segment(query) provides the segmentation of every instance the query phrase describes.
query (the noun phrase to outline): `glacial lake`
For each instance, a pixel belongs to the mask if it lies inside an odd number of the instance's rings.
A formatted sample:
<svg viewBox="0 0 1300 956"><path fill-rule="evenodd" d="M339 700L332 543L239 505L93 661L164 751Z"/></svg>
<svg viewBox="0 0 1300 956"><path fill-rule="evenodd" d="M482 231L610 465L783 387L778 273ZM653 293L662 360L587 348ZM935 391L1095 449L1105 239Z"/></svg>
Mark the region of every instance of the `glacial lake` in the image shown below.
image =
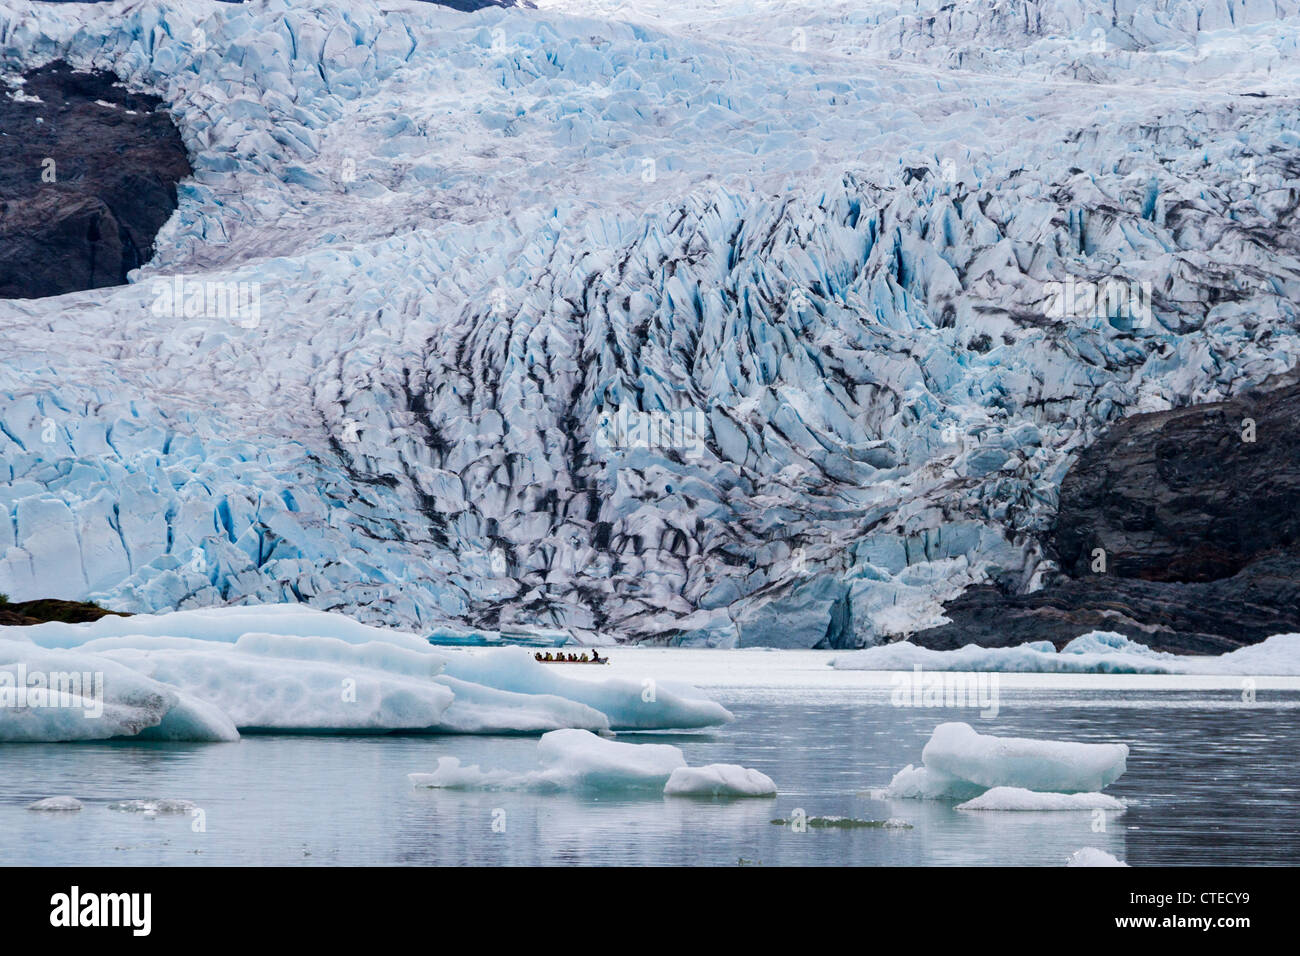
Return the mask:
<svg viewBox="0 0 1300 956"><path fill-rule="evenodd" d="M614 650L615 667L583 669L583 678L650 673L673 679L691 678L734 713L736 721L715 729L685 733L619 734L619 740L676 744L690 764L737 763L768 773L781 790L777 798L740 800L669 798L657 793L541 793L415 789L406 774L433 770L441 755L495 769L535 769L536 737L398 736L248 736L232 744L131 743L0 744L0 865L390 865L533 864L742 865L1062 865L1071 852L1092 845L1134 865L1296 864L1300 859L1295 809L1300 797L1300 680L1260 678L1250 702L1238 678L1034 675L1000 675L998 716L984 720L975 709L894 707L887 673L831 671L819 653ZM1106 815L1102 830L1090 812L960 812L942 802L875 799L868 793L919 756L936 724L964 720L982 733L1130 744L1128 772L1106 791L1129 802L1126 813ZM813 816L906 821L912 828L807 829L803 832L769 822L802 813ZM115 802L149 798L191 800L203 813L147 814L108 809ZM53 795L76 795L86 806L77 813L38 813L25 806Z"/></svg>

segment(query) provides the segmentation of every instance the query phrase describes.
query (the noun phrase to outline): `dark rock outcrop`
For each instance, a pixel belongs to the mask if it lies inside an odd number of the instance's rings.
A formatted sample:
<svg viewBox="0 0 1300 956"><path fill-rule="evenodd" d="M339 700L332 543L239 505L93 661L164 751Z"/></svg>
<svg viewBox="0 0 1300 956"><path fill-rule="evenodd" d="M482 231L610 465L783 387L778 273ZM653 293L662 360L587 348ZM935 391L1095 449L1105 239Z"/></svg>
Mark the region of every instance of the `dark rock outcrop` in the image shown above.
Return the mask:
<svg viewBox="0 0 1300 956"><path fill-rule="evenodd" d="M0 626L26 626L54 621L69 623L83 623L95 621L105 616L131 616L126 614L107 610L93 603L68 601L52 599L40 599L26 602L10 602L0 599Z"/></svg>
<svg viewBox="0 0 1300 956"><path fill-rule="evenodd" d="M150 259L155 235L177 207L176 183L192 171L180 136L158 97L126 91L111 72L75 73L66 63L58 62L25 73L22 87L0 89L0 298L34 298L126 283L127 273Z"/></svg>
<svg viewBox="0 0 1300 956"><path fill-rule="evenodd" d="M916 634L911 641L938 650L970 644L1005 646L1048 639L1058 646L1092 629L1113 630L1162 651L1215 654L1257 642L1275 633L1300 631L1300 387L1293 374L1229 401L1135 416L1120 422L1079 457L1062 484L1058 517L1049 546L1063 573L1038 592L1017 595L994 585L971 588L944 609L953 623Z"/></svg>

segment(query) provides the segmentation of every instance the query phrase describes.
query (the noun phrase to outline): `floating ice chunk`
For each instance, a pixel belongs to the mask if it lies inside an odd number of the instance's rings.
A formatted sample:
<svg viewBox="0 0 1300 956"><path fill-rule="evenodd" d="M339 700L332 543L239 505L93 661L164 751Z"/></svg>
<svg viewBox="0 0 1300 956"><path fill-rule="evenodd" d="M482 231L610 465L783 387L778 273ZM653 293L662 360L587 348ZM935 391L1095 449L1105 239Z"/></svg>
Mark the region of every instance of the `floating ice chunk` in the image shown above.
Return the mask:
<svg viewBox="0 0 1300 956"><path fill-rule="evenodd" d="M544 769L519 773L500 770L483 772L477 765L462 766L456 757L442 757L433 773L418 773L407 775L413 784L420 787L452 789L509 789L551 791L580 789L611 790L651 789L661 791L673 772L687 764L680 749L672 745L656 744L632 744L608 740L584 730L566 729L544 734L538 742L538 755Z"/></svg>
<svg viewBox="0 0 1300 956"><path fill-rule="evenodd" d="M1125 867L1129 865L1119 860L1110 854L1095 847L1084 847L1069 856L1066 866L1071 867Z"/></svg>
<svg viewBox="0 0 1300 956"><path fill-rule="evenodd" d="M775 783L767 776L759 771L730 764L712 764L699 767L680 767L673 771L664 788L665 795L686 796L701 796L762 797L775 796L777 792Z"/></svg>
<svg viewBox="0 0 1300 956"><path fill-rule="evenodd" d="M1031 790L1064 793L1084 793L1102 790L1125 772L1128 747L1124 744L1092 744L997 737L978 734L968 723L952 722L937 726L921 757L927 769L934 769L985 787L1019 787Z"/></svg>
<svg viewBox="0 0 1300 956"><path fill-rule="evenodd" d="M439 724L440 730L451 733L483 734L496 733L542 733L565 728L575 728L598 732L610 730L608 717L583 703L548 694L525 694L501 690L441 675L435 681L448 687L455 695L451 704L441 715Z"/></svg>
<svg viewBox="0 0 1300 956"><path fill-rule="evenodd" d="M696 728L726 723L734 719L727 710L689 685L657 682L649 678L642 682L614 678L597 682L555 673L557 669L537 662L530 651L523 648L503 648L484 651L464 651L447 654L448 661L444 675L517 693L550 695L585 704L605 714L613 730Z"/></svg>
<svg viewBox="0 0 1300 956"><path fill-rule="evenodd" d="M27 806L27 810L47 812L56 812L79 811L83 809L83 805L76 797L66 796L52 796L32 803Z"/></svg>
<svg viewBox="0 0 1300 956"><path fill-rule="evenodd" d="M797 819L775 818L769 821L772 825L785 826L794 826L798 824L814 829L887 829L892 830L913 829L912 825L900 819L892 818L882 821L836 816L813 816Z"/></svg>
<svg viewBox="0 0 1300 956"><path fill-rule="evenodd" d="M235 722L217 706L182 691L176 691L177 702L162 718L158 724L144 729L135 735L137 739L175 741L222 742L234 742L241 738Z"/></svg>
<svg viewBox="0 0 1300 956"><path fill-rule="evenodd" d="M1126 805L1120 800L1104 793L1043 793L1016 787L994 787L977 797L957 805L956 810L983 811L1089 811L1094 810L1123 811Z"/></svg>
<svg viewBox="0 0 1300 956"><path fill-rule="evenodd" d="M888 787L873 791L871 795L877 798L967 800L984 792L984 787L929 767L916 767L910 764L895 775Z"/></svg>
<svg viewBox="0 0 1300 956"><path fill-rule="evenodd" d="M199 808L196 804L189 800L169 798L147 798L122 801L109 804L108 809L123 812L135 812L147 814L180 814L189 813Z"/></svg>

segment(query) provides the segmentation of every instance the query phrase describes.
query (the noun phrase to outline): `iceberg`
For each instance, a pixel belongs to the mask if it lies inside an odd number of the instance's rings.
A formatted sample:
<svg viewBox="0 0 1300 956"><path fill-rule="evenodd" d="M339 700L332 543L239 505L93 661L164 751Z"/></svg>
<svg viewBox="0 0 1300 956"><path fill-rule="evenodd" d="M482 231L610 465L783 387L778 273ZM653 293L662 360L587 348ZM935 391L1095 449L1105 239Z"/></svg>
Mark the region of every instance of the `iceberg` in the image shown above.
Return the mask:
<svg viewBox="0 0 1300 956"><path fill-rule="evenodd" d="M464 766L454 757L441 757L433 773L414 773L407 776L415 786L439 789L507 789L552 791L582 789L607 790L662 790L674 771L687 765L681 750L675 746L662 744L632 744L609 740L584 730L568 729L543 734L538 743L538 757L544 769L519 773L504 771L484 771L476 766Z"/></svg>
<svg viewBox="0 0 1300 956"><path fill-rule="evenodd" d="M1019 791L1056 795L1084 794L1091 799L1125 772L1129 746L1122 744L1093 744L981 735L967 723L951 722L937 726L922 753L923 767L908 766L894 776L888 787L872 792L877 797L974 801L989 792L999 791L985 803L965 809L994 809L997 801L1036 800L1020 796ZM1042 809L1047 809L1048 799L1042 799Z"/></svg>
<svg viewBox="0 0 1300 956"><path fill-rule="evenodd" d="M755 770L722 763L689 768L681 750L674 745L614 741L577 728L544 733L537 744L540 769L518 772L503 770L485 770L476 765L463 765L456 757L441 757L433 773L408 773L408 778L415 787L437 789L560 791L579 790L651 791L673 796L707 796L756 797L776 795L776 786L770 778Z"/></svg>
<svg viewBox="0 0 1300 956"><path fill-rule="evenodd" d="M169 814L188 814L198 809L198 805L189 800L173 798L146 798L121 801L109 804L108 809L119 812L138 813L146 815Z"/></svg>
<svg viewBox="0 0 1300 956"><path fill-rule="evenodd" d="M880 798L896 798L950 800L968 800L984 792L986 788L930 767L917 767L909 764L895 775L887 787L871 791L872 796Z"/></svg>
<svg viewBox="0 0 1300 956"><path fill-rule="evenodd" d="M768 797L777 795L776 785L769 777L759 771L730 764L711 764L698 767L679 767L672 772L664 788L664 794L670 796L737 797Z"/></svg>
<svg viewBox="0 0 1300 956"><path fill-rule="evenodd" d="M840 670L909 671L917 667L930 671L1128 674L1173 674L1271 676L1300 676L1300 634L1277 634L1260 643L1216 656L1179 655L1156 651L1115 632L1091 631L1071 640L1058 652L1050 642L1042 641L1010 647L982 647L972 644L954 650L942 651L921 647L902 641L833 656L829 665Z"/></svg>
<svg viewBox="0 0 1300 956"><path fill-rule="evenodd" d="M0 704L6 693L47 703L50 695L34 696L28 684L49 685L49 674L71 689L50 706L0 707L0 740L75 740L119 738L214 741L238 739L240 732L385 733L395 731L431 733L539 733L567 729L604 732L613 729L687 729L731 721L730 712L688 685L620 680L588 681L556 674L519 647L456 649L436 647L417 635L362 624L344 615L291 605L200 609L169 614L103 618L88 624L51 623L21 627L0 627Z"/></svg>
<svg viewBox="0 0 1300 956"><path fill-rule="evenodd" d="M27 806L28 810L43 812L62 812L79 811L83 809L83 803L74 797L68 796L54 796L35 801Z"/></svg>
<svg viewBox="0 0 1300 956"><path fill-rule="evenodd" d="M989 789L979 796L956 805L955 810L982 811L1080 811L1103 810L1121 812L1127 807L1120 799L1101 793L1049 793L1034 791L1018 787L999 786Z"/></svg>
<svg viewBox="0 0 1300 956"><path fill-rule="evenodd" d="M0 627L0 742L29 742L99 740L121 737L219 742L238 739L238 732L230 717L206 702L99 654L41 648L28 640L13 639L13 634L27 629Z"/></svg>
<svg viewBox="0 0 1300 956"><path fill-rule="evenodd" d="M923 751L922 760L926 766L987 788L1016 787L1030 790L1061 793L1084 793L1102 790L1125 772L1129 746L1122 744L1090 744L980 735L967 723L949 722L938 726Z"/></svg>
<svg viewBox="0 0 1300 956"><path fill-rule="evenodd" d="M1125 867L1129 865L1119 860L1111 854L1094 847L1084 847L1070 855L1066 863L1067 867Z"/></svg>

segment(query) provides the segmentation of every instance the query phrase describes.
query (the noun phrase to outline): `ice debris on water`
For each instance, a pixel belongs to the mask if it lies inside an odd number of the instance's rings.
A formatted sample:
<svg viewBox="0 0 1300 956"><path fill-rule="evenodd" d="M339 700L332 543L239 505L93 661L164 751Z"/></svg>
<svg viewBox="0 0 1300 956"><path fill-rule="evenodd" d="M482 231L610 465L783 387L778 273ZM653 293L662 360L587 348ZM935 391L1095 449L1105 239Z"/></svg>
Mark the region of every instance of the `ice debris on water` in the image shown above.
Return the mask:
<svg viewBox="0 0 1300 956"><path fill-rule="evenodd" d="M673 745L609 740L580 729L547 732L538 742L538 759L543 768L529 771L485 770L476 765L463 765L457 757L440 757L433 773L412 773L407 776L415 787L437 789L562 791L573 790L650 791L671 795L750 797L775 796L776 786L765 774L738 766L717 764L700 767L688 767L681 749Z"/></svg>

